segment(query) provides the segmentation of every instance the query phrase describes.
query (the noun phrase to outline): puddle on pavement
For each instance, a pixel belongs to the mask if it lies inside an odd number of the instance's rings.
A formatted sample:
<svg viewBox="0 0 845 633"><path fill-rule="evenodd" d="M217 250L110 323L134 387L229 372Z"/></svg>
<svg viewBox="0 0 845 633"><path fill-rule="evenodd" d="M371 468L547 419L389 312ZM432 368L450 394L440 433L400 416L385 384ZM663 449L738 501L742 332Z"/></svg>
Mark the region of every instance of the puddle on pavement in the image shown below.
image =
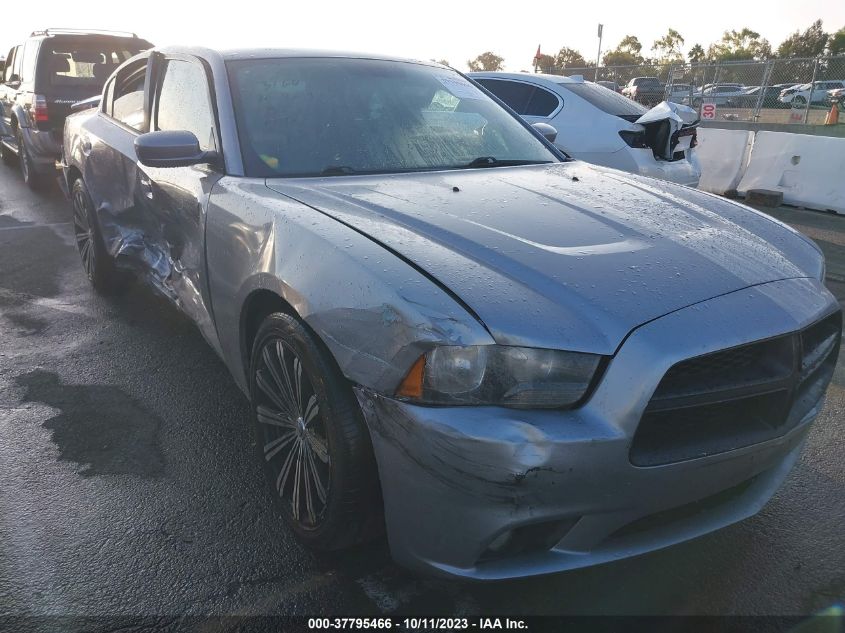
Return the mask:
<svg viewBox="0 0 845 633"><path fill-rule="evenodd" d="M84 385L64 384L57 374L39 369L14 378L15 383L24 389L21 402L37 402L46 404L61 412L43 422L43 427L51 431L51 438L58 447L60 460L75 462L83 467L78 474L85 476L124 474L146 477L157 477L163 474L165 464L158 437L162 421L121 389L107 385Z"/></svg>

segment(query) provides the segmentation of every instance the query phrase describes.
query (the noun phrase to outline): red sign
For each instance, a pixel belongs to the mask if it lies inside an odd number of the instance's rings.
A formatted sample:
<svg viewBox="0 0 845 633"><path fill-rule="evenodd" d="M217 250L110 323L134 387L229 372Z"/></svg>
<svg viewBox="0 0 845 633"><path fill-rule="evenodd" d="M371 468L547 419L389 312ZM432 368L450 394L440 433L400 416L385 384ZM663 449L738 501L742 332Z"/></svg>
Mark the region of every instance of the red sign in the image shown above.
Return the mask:
<svg viewBox="0 0 845 633"><path fill-rule="evenodd" d="M701 105L701 119L716 119L716 104L712 103L706 103Z"/></svg>

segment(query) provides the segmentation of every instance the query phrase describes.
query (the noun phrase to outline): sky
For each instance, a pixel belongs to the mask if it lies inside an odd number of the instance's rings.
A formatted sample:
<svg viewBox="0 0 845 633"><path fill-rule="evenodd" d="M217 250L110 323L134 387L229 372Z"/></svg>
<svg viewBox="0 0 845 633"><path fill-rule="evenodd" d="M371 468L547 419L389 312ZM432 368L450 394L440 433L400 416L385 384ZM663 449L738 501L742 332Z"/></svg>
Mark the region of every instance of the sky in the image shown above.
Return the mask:
<svg viewBox="0 0 845 633"><path fill-rule="evenodd" d="M379 53L417 59L444 59L460 70L466 70L466 61L489 49L504 58L506 71L528 70L539 43L543 52L553 54L563 46L577 49L589 60L594 60L598 51L597 23L604 23L603 51L613 48L627 33L638 36L647 54L654 40L673 27L685 37L687 51L695 42L706 46L719 39L725 30L747 27L759 32L775 47L795 29L804 29L820 17L829 32L845 27L845 0L664 0L524 3L468 0L428 0L414 3L378 0L313 0L309 2L209 0L201 3L190 0L86 0L77 2L41 0L36 11L3 12L0 29L0 55L5 56L11 46L23 40L32 30L48 27L97 28L133 31L157 45L194 44L220 48L262 46L327 49Z"/></svg>

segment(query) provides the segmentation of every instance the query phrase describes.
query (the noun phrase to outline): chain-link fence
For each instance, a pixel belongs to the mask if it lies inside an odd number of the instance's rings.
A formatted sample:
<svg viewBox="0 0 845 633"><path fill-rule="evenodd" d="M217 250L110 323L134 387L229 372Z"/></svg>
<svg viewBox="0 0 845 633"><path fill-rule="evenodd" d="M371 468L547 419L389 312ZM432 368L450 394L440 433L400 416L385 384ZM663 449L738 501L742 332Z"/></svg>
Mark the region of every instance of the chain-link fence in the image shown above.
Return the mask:
<svg viewBox="0 0 845 633"><path fill-rule="evenodd" d="M703 119L773 123L825 124L835 120L831 109L835 103L839 109L845 107L845 55L829 57L774 59L763 61L674 64L652 64L628 66L608 66L538 70L567 76L582 75L586 80L604 82L608 86L651 106L662 98L696 107ZM635 92L631 90L638 78L656 78L660 85Z"/></svg>

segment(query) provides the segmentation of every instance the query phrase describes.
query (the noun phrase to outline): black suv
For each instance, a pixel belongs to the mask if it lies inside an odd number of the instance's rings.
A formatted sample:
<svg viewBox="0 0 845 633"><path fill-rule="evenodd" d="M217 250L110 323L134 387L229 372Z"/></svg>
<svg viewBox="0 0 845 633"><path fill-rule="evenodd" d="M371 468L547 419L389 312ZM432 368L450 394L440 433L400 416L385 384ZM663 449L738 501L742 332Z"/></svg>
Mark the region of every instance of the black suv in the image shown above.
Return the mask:
<svg viewBox="0 0 845 633"><path fill-rule="evenodd" d="M62 29L49 29L34 32L23 44L13 47L7 55L0 88L0 155L6 164L18 163L25 182L34 189L56 172L56 161L60 158L63 125L74 103L99 94L106 80L117 66L133 56L152 47L151 43L132 34Z"/></svg>

